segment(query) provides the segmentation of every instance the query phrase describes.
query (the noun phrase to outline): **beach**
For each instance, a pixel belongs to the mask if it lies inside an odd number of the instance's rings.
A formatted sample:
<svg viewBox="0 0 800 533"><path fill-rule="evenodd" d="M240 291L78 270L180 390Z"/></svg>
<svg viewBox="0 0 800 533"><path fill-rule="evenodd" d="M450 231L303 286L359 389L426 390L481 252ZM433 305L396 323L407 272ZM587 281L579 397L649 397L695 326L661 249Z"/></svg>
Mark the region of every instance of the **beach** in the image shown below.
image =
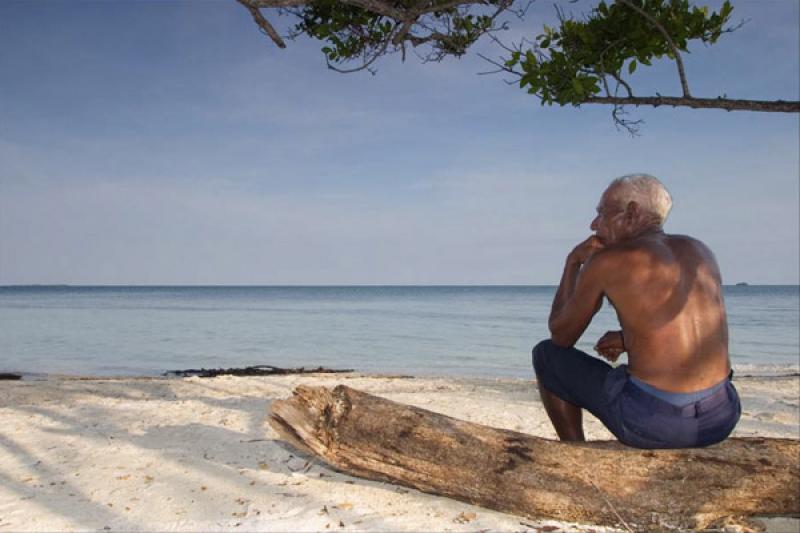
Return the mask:
<svg viewBox="0 0 800 533"><path fill-rule="evenodd" d="M177 378L83 378L50 376L47 380L0 382L0 531L578 531L617 531L611 527L526 518L497 512L391 484L364 480L338 472L317 460L301 454L281 441L266 422L271 401L288 397L297 385L333 386L342 384L393 400L477 423L555 439L533 381L511 378L457 378L366 375L355 373L255 377ZM800 438L800 376L742 377L734 381L742 397L743 415L734 435ZM800 523L797 518L762 519L769 531L798 531ZM613 438L590 414L584 420L588 440Z"/></svg>

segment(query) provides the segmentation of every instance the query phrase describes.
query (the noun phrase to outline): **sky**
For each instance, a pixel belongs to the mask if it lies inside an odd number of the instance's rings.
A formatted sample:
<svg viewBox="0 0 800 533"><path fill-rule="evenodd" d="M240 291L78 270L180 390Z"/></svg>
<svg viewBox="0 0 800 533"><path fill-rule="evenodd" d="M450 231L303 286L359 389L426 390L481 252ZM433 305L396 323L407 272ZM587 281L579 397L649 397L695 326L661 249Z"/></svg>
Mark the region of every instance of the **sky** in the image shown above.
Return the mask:
<svg viewBox="0 0 800 533"><path fill-rule="evenodd" d="M698 237L715 251L725 283L796 284L800 281L800 152L799 115L662 108L629 110L644 123L637 138L615 129L608 106L546 107L499 75L477 75L490 68L474 52L498 57L500 50L482 42L465 58L434 64L392 55L377 63L378 73L339 74L326 69L319 42L298 38L281 51L257 30L248 12L233 1L23 1L0 1L0 284L146 285L557 284L566 254L587 236L599 197L611 178L639 171L659 176L671 192L675 203L665 231ZM684 59L692 91L695 96L800 100L800 4L794 0L767 0L734 3L733 19L748 22L710 48L696 43ZM632 80L636 93L679 94L673 63L638 69ZM503 37L506 41L536 35L543 24L554 20L553 2L539 2ZM592 2L564 3L565 9L580 12Z"/></svg>

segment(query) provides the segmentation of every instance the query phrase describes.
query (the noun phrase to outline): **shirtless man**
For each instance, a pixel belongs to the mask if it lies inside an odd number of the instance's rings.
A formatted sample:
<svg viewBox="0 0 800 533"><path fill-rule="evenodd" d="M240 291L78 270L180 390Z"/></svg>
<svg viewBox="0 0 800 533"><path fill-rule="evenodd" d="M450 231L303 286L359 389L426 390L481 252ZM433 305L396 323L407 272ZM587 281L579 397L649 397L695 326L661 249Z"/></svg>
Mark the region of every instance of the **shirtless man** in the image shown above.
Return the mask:
<svg viewBox="0 0 800 533"><path fill-rule="evenodd" d="M737 393L730 380L732 374L728 354L728 332L719 270L712 252L702 243L688 236L664 234L662 227L671 207L671 196L656 178L646 175L633 175L615 179L603 194L591 227L595 233L569 253L548 321L552 339L543 341L533 349L533 360L543 404L561 440L583 441L582 408L596 415L621 442L639 448L674 448L706 446L726 439L738 421L741 409ZM616 368L573 347L601 306L605 296L616 310L622 330L606 332L598 341L594 350L612 363L625 351L629 362Z"/></svg>

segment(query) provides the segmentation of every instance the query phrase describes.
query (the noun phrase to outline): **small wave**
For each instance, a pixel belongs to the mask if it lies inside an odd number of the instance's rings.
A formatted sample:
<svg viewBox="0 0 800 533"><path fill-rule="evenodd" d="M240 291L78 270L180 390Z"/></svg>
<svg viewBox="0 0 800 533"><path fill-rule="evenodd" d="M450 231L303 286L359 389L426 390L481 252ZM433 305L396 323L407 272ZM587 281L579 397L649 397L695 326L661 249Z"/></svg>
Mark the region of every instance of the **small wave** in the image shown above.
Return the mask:
<svg viewBox="0 0 800 533"><path fill-rule="evenodd" d="M794 373L766 374L735 374L734 380L743 379L784 379L789 378L800 377L800 372L796 372Z"/></svg>
<svg viewBox="0 0 800 533"><path fill-rule="evenodd" d="M734 379L749 378L753 379L764 378L788 378L800 376L800 365L794 364L762 364L742 363L733 365L734 373Z"/></svg>

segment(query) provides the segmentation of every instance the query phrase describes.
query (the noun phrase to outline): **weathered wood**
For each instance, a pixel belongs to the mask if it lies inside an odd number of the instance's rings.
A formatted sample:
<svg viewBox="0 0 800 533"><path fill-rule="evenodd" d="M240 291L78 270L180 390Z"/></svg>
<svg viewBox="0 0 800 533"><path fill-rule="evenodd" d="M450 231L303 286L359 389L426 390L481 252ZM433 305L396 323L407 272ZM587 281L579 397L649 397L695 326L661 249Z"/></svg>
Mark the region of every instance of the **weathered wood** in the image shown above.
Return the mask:
<svg viewBox="0 0 800 533"><path fill-rule="evenodd" d="M792 439L734 438L708 448L679 450L639 450L614 442L565 443L471 423L381 398L340 385L333 389L299 386L290 399L274 401L269 424L286 440L299 449L318 456L343 471L366 478L388 481L509 513L535 518L548 518L606 525L627 525L635 529L705 528L726 517L800 513L800 441Z"/></svg>

